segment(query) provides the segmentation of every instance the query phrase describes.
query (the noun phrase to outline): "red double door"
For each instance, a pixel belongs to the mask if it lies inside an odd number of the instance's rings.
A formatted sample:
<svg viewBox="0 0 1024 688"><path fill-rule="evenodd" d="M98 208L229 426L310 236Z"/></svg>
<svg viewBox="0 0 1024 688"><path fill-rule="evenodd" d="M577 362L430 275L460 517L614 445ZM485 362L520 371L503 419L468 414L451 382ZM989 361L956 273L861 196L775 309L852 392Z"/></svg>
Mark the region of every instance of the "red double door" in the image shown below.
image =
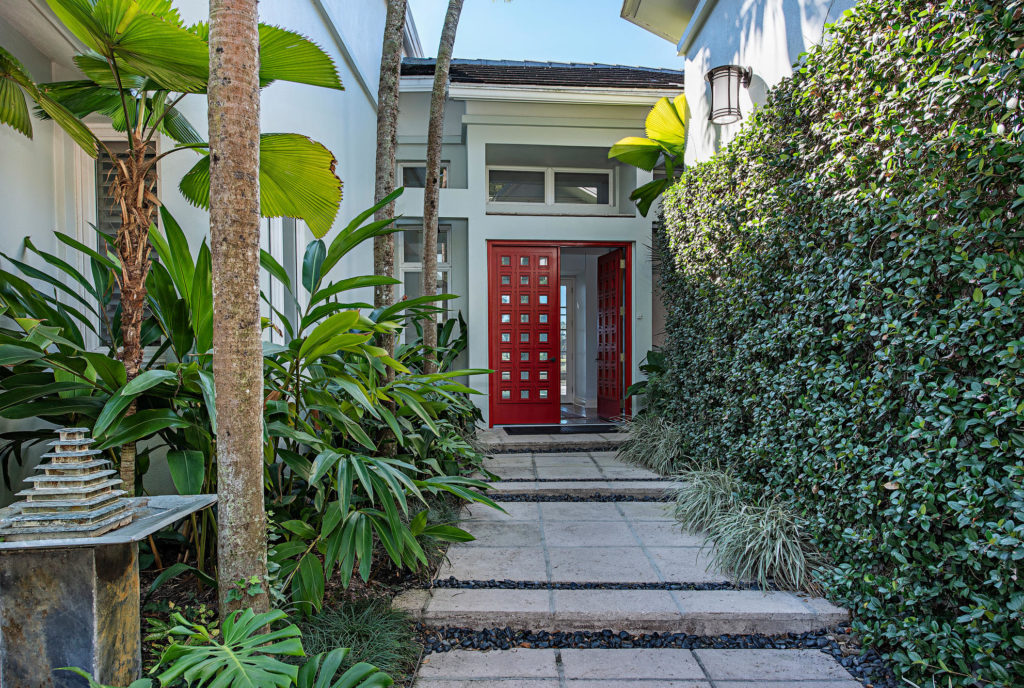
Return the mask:
<svg viewBox="0 0 1024 688"><path fill-rule="evenodd" d="M626 327L625 315L626 263L624 252L620 249L598 257L597 368L597 410L600 417L608 419L619 417L624 413L625 373L625 346L624 335Z"/></svg>
<svg viewBox="0 0 1024 688"><path fill-rule="evenodd" d="M490 395L490 424L554 424L560 422L560 291L559 250L557 246L540 246L491 244L489 248L489 325L491 370ZM626 281L624 251L617 249L598 259L598 415L613 417L621 415L624 391L624 341Z"/></svg>

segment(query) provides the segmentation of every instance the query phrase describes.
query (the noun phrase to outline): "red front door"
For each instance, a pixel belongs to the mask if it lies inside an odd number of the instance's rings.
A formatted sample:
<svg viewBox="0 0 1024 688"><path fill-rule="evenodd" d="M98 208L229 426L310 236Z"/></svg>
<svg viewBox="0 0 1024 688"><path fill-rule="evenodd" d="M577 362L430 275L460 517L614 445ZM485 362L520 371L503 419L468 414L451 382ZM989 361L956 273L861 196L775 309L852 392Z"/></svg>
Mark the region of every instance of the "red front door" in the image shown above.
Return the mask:
<svg viewBox="0 0 1024 688"><path fill-rule="evenodd" d="M598 327L597 358L597 408L599 416L610 419L623 415L624 383L624 323L625 256L625 252L619 249L598 257L598 304L597 323Z"/></svg>
<svg viewBox="0 0 1024 688"><path fill-rule="evenodd" d="M559 394L559 291L559 256L557 247L542 247L490 245L489 250L489 286L488 301L491 369L490 394L490 421L491 425L510 424L558 423L560 419Z"/></svg>

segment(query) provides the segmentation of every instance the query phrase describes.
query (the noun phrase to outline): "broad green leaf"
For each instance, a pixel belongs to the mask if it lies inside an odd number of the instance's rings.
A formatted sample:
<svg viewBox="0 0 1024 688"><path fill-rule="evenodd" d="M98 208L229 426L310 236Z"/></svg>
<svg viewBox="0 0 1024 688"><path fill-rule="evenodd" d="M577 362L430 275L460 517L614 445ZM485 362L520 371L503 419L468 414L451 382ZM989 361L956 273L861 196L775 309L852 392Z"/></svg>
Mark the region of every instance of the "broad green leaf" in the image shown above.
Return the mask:
<svg viewBox="0 0 1024 688"><path fill-rule="evenodd" d="M274 80L281 80L341 90L343 87L336 68L331 58L317 45L298 33L274 26L261 24L259 28L260 58L260 81L264 84Z"/></svg>
<svg viewBox="0 0 1024 688"><path fill-rule="evenodd" d="M326 246L322 240L318 239L309 243L304 254L302 269L302 285L309 292L313 292L319 287L322 275L321 270L326 253Z"/></svg>
<svg viewBox="0 0 1024 688"><path fill-rule="evenodd" d="M649 171L653 170L662 154L662 146L658 143L645 138L631 136L623 138L614 144L609 151L608 157L617 159L624 163Z"/></svg>
<svg viewBox="0 0 1024 688"><path fill-rule="evenodd" d="M128 396L133 396L141 393L163 382L177 381L177 377L175 373L169 370L159 369L154 369L142 372L130 382L121 390L121 394Z"/></svg>
<svg viewBox="0 0 1024 688"><path fill-rule="evenodd" d="M294 217L304 220L315 236L322 237L331 229L341 201L343 184L333 171L336 161L330 151L321 144L299 134L262 134L260 140L260 212L263 217ZM210 176L208 155L204 155L179 183L182 194L194 205L208 209Z"/></svg>
<svg viewBox="0 0 1024 688"><path fill-rule="evenodd" d="M688 118L686 98L684 94L679 94L673 101L666 97L659 99L648 114L645 123L647 138L664 145L668 149L676 153L685 151L688 129L687 124Z"/></svg>
<svg viewBox="0 0 1024 688"><path fill-rule="evenodd" d="M189 422L176 415L171 409L148 409L137 411L134 415L121 417L120 421L112 425L110 429L96 445L97 449L105 449L148 438L162 430L170 428L184 428L189 426ZM97 438L101 433L93 431Z"/></svg>
<svg viewBox="0 0 1024 688"><path fill-rule="evenodd" d="M203 452L195 450L176 450L168 452L167 461L172 480L179 494L186 495L195 495L201 492L205 477L205 459Z"/></svg>

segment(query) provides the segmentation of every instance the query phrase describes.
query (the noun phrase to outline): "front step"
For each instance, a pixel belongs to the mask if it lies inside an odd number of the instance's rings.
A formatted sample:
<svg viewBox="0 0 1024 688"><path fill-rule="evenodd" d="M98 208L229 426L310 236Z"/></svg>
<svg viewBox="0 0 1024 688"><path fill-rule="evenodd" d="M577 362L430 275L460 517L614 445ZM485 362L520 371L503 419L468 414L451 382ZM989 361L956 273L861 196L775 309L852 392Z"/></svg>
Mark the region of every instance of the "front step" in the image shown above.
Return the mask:
<svg viewBox="0 0 1024 688"><path fill-rule="evenodd" d="M509 495L567 496L572 497L608 496L613 495L626 498L663 498L672 483L664 480L540 480L538 481L500 481L489 484L491 492Z"/></svg>
<svg viewBox="0 0 1024 688"><path fill-rule="evenodd" d="M614 451L628 439L628 433L590 434L592 433L547 435L510 435L501 428L479 429L476 434L476 441L486 453L559 452Z"/></svg>
<svg viewBox="0 0 1024 688"><path fill-rule="evenodd" d="M711 636L727 634L765 634L802 633L835 626L848 620L848 612L822 599L776 591L768 592L745 590L558 590L458 589L440 588L428 590L410 590L396 598L394 605L425 625L484 629L506 627L536 630L589 631L609 629L631 633L681 633Z"/></svg>

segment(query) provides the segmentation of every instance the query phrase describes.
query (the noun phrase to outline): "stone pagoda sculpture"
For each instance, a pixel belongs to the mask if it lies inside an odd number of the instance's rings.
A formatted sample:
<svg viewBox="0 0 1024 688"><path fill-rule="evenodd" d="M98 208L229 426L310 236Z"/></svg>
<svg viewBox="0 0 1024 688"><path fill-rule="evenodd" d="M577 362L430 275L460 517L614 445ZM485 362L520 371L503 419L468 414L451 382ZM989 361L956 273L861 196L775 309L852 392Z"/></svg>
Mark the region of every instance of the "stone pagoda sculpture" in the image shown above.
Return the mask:
<svg viewBox="0 0 1024 688"><path fill-rule="evenodd" d="M95 537L129 524L133 515L131 504L110 461L99 457L102 451L90 448L93 440L85 436L88 428L63 428L58 430L59 438L49 443L53 450L42 455L45 462L35 467L39 474L25 478L33 486L16 494L24 500L15 504L14 512L0 522L0 537L9 542L46 539Z"/></svg>

